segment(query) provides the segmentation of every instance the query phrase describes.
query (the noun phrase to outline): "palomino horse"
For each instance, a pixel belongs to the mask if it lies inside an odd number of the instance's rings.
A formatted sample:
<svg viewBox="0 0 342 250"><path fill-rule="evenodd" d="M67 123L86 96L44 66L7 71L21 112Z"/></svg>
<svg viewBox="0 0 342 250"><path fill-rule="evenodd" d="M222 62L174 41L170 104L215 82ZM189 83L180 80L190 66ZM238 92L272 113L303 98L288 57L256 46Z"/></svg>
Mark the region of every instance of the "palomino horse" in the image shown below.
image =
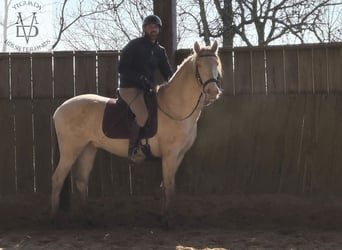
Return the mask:
<svg viewBox="0 0 342 250"><path fill-rule="evenodd" d="M162 166L162 174L164 194L162 215L164 223L168 224L169 205L174 192L176 172L185 154L193 144L197 134L197 124L201 111L204 106L213 102L219 98L221 91L218 86L218 79L221 74L221 63L217 54L218 46L216 41L212 46L201 48L196 41L193 54L184 60L168 83L161 85L157 92L158 114L158 126L156 135L149 139L152 155L161 158ZM87 94L74 97L64 102L56 111L53 116L60 153L60 159L52 178L51 211L51 216L54 217L59 209L60 195L64 182L74 162L78 159L74 177L76 185L81 197L85 202L89 175L92 169L97 148L101 148L113 154L123 157L127 157L128 139L112 139L103 134L102 123L105 106L109 98L91 94Z"/></svg>

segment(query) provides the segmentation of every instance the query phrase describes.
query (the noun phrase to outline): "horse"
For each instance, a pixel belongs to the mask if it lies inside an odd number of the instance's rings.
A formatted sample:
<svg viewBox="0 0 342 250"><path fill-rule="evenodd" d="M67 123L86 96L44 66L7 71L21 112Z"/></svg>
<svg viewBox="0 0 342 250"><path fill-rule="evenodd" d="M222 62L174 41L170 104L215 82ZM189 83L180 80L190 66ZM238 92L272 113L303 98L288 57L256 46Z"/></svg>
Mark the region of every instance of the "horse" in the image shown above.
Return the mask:
<svg viewBox="0 0 342 250"><path fill-rule="evenodd" d="M194 44L192 54L183 61L169 81L159 86L156 94L158 110L157 115L157 130L155 135L149 139L150 146L153 156L160 158L162 166L162 185L163 190L162 215L163 224L167 226L169 222L170 206L175 190L175 175L185 154L194 143L197 133L197 122L203 108L217 100L222 92L219 86L219 82L222 72L221 62L218 53L218 45L216 41L210 46L201 47L196 41ZM53 120L59 149L60 158L52 177L51 206L50 217L55 218L60 206L60 194L74 162L78 159L78 164L74 166L73 176L82 201L86 201L88 181L98 147L121 157L128 157L128 139L119 139L107 138L102 129L102 122L105 107L110 98L92 94L84 94L68 99L57 108L53 116Z"/></svg>

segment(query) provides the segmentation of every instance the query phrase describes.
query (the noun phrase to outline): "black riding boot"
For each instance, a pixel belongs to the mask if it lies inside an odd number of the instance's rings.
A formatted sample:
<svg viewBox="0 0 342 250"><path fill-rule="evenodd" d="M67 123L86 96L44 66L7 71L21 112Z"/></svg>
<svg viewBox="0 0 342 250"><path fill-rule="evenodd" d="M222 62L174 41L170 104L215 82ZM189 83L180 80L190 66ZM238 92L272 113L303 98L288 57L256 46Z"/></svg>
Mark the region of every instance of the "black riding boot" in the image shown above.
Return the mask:
<svg viewBox="0 0 342 250"><path fill-rule="evenodd" d="M134 161L134 156L138 148L140 137L140 133L141 127L134 121L133 120L131 127L130 135L129 139L128 158Z"/></svg>

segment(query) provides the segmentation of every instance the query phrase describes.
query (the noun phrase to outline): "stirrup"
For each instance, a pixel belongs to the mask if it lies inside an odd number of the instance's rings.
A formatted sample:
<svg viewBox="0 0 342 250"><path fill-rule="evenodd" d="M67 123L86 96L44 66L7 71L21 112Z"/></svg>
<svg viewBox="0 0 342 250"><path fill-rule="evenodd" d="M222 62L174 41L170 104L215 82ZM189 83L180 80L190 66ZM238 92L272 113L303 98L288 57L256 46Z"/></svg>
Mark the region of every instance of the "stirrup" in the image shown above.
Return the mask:
<svg viewBox="0 0 342 250"><path fill-rule="evenodd" d="M134 163L140 163L144 161L146 157L143 151L142 152L141 144L138 144L134 149L133 147L132 153L128 156L130 161Z"/></svg>
<svg viewBox="0 0 342 250"><path fill-rule="evenodd" d="M133 148L132 152L129 156L130 161L134 163L140 163L144 161L145 160L154 161L159 160L159 158L154 156L151 151L150 145L148 144L143 144L139 143L135 148Z"/></svg>
<svg viewBox="0 0 342 250"><path fill-rule="evenodd" d="M148 160L152 161L159 160L159 158L154 156L152 153L150 146L147 142L146 144L141 145L141 149L145 156L145 159Z"/></svg>

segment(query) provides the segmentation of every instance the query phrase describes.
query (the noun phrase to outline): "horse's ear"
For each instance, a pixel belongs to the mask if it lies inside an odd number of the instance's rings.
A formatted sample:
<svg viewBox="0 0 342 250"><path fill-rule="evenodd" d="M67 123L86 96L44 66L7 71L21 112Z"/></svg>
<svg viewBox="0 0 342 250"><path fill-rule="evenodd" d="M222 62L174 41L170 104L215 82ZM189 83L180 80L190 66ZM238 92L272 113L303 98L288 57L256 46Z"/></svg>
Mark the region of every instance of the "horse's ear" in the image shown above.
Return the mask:
<svg viewBox="0 0 342 250"><path fill-rule="evenodd" d="M196 41L194 45L194 50L198 55L200 51L200 46L198 42Z"/></svg>
<svg viewBox="0 0 342 250"><path fill-rule="evenodd" d="M211 51L215 53L216 53L218 49L218 44L216 40L215 39L213 46L212 44Z"/></svg>

